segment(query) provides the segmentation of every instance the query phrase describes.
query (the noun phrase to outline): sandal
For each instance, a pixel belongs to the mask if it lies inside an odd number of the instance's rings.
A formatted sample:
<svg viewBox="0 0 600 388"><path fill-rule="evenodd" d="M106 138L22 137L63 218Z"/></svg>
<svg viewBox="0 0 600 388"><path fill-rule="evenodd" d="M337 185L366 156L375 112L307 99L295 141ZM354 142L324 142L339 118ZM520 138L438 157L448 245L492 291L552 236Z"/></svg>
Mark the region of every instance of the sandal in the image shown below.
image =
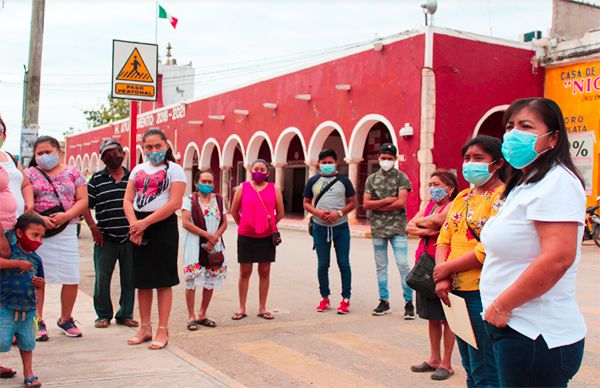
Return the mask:
<svg viewBox="0 0 600 388"><path fill-rule="evenodd" d="M233 320L239 320L243 319L247 317L247 314L245 313L237 312L236 314L235 312L231 318Z"/></svg>
<svg viewBox="0 0 600 388"><path fill-rule="evenodd" d="M38 388L42 386L42 385L37 376L33 376L30 378L25 378L24 381L24 386L28 388Z"/></svg>
<svg viewBox="0 0 600 388"><path fill-rule="evenodd" d="M16 371L11 369L12 368L8 368L0 366L0 378L10 378L14 377L17 373Z"/></svg>
<svg viewBox="0 0 600 388"><path fill-rule="evenodd" d="M152 340L152 336L151 334L145 335L144 337L140 337L139 334L139 330L137 334L132 337L127 341L128 345L139 345L145 342ZM142 324L141 326L142 328L146 327L150 328L150 333L152 329L150 324Z"/></svg>
<svg viewBox="0 0 600 388"><path fill-rule="evenodd" d="M133 319L128 318L126 319L116 319L116 324L128 327L130 327L134 328L139 326L139 322Z"/></svg>
<svg viewBox="0 0 600 388"><path fill-rule="evenodd" d="M432 381L433 380L440 381L445 380L454 375L454 371L452 370L448 370L444 368L438 367L431 376Z"/></svg>
<svg viewBox="0 0 600 388"><path fill-rule="evenodd" d="M213 328L217 326L215 322L207 318L204 318L204 319L196 321L197 324L207 327L209 327Z"/></svg>
<svg viewBox="0 0 600 388"><path fill-rule="evenodd" d="M263 313L257 314L257 317L264 318L262 319L270 320L274 319L274 317L271 312L267 312Z"/></svg>
<svg viewBox="0 0 600 388"><path fill-rule="evenodd" d="M196 331L199 329L198 324L199 322L192 320L187 323L187 330L192 331Z"/></svg>
<svg viewBox="0 0 600 388"><path fill-rule="evenodd" d="M410 368L412 372L420 373L429 372L433 372L437 369L430 365L425 361L418 365L414 365Z"/></svg>
<svg viewBox="0 0 600 388"><path fill-rule="evenodd" d="M162 342L154 340L151 343L148 347L149 350L159 350L163 349L167 346L168 342L168 328L159 326L158 329L164 329L166 332L167 336L167 340L164 342Z"/></svg>
<svg viewBox="0 0 600 388"><path fill-rule="evenodd" d="M98 319L100 320L96 320L94 326L96 328L105 328L109 327L110 323L110 320L106 319Z"/></svg>

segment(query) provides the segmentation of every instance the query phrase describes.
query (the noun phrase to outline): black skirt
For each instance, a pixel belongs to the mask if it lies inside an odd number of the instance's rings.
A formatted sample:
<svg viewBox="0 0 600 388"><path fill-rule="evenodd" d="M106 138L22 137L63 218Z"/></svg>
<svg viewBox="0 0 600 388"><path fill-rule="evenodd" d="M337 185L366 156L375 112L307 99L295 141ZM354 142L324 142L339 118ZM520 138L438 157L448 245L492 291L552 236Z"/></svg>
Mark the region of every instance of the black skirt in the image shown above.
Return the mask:
<svg viewBox="0 0 600 388"><path fill-rule="evenodd" d="M145 230L143 236L142 245L137 245L133 244L132 254L133 258L133 286L138 289L151 289L171 287L179 284L178 269L177 263L178 257L178 243L179 237L177 220L177 216L174 214L164 220L152 225ZM136 212L136 217L141 220L153 213L144 213Z"/></svg>
<svg viewBox="0 0 600 388"><path fill-rule="evenodd" d="M441 300L438 298L432 299L425 297L418 292L416 294L416 303L417 313L420 318L428 320L446 320L444 312L442 307Z"/></svg>
<svg viewBox="0 0 600 388"><path fill-rule="evenodd" d="M257 263L274 262L275 260L276 250L273 244L271 236L263 238L254 238L238 235L238 263Z"/></svg>

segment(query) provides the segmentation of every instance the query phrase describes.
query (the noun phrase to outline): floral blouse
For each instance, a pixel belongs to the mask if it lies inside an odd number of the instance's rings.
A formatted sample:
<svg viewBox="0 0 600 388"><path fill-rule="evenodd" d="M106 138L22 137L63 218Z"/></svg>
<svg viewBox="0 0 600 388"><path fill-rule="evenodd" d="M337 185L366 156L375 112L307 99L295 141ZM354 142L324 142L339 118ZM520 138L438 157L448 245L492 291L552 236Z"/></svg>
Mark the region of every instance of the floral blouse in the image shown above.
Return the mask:
<svg viewBox="0 0 600 388"><path fill-rule="evenodd" d="M485 252L477 239L468 227L467 223L475 233L479 236L484 225L500 208L503 202L500 197L504 189L503 185L482 194L474 194L470 188L460 192L452 204L445 222L441 229L436 245L445 245L450 246L450 252L447 260L450 261L474 250L479 261L483 262L485 258ZM469 291L478 290L481 268L477 268L454 274L453 279L453 286L454 290Z"/></svg>
<svg viewBox="0 0 600 388"><path fill-rule="evenodd" d="M55 176L49 176L60 197L63 207L67 210L71 209L75 202L76 189L87 184L80 171L72 166L66 166L64 170ZM25 172L31 182L34 194L34 210L39 213L59 205L59 201L51 185L36 167L28 167ZM71 219L70 223L75 223L79 222L79 217Z"/></svg>

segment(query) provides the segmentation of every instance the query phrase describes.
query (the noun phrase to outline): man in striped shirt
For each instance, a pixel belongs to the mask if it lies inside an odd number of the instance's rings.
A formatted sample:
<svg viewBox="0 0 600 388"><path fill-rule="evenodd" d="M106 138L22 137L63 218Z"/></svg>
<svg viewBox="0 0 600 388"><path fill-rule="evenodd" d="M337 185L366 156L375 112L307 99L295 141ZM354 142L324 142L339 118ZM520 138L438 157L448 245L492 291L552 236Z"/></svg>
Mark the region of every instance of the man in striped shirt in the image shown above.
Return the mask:
<svg viewBox="0 0 600 388"><path fill-rule="evenodd" d="M118 259L120 272L121 295L119 300L120 308L114 316L116 323L131 327L138 327L138 322L133 319L134 297L134 289L132 285L132 251L129 239L129 225L123 210L123 200L130 172L122 165L124 158L124 152L122 146L112 138L103 141L100 147L101 159L106 166L103 170L93 174L88 183L89 208L84 213L84 217L91 231L94 241L94 264L95 270L94 305L97 316L95 327L100 328L108 327L113 316L113 307L110 294L111 280L115 265ZM95 209L97 224L93 219L90 209Z"/></svg>

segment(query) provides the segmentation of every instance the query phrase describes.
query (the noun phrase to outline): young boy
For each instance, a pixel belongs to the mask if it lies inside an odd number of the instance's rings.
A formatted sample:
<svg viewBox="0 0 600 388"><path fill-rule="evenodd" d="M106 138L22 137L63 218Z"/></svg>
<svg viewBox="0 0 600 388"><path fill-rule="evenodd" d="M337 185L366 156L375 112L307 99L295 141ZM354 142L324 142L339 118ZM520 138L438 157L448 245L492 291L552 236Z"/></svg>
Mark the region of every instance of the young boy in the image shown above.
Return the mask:
<svg viewBox="0 0 600 388"><path fill-rule="evenodd" d="M0 258L0 352L9 352L13 336L16 338L23 364L24 383L26 387L40 387L41 383L32 371L32 352L35 347L35 333L36 299L34 289L43 286L45 282L41 259L35 252L41 244L45 229L44 221L38 216L27 212L18 218L14 231L9 232L7 236L11 247L10 259Z"/></svg>

